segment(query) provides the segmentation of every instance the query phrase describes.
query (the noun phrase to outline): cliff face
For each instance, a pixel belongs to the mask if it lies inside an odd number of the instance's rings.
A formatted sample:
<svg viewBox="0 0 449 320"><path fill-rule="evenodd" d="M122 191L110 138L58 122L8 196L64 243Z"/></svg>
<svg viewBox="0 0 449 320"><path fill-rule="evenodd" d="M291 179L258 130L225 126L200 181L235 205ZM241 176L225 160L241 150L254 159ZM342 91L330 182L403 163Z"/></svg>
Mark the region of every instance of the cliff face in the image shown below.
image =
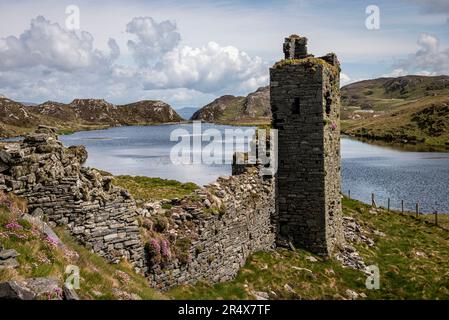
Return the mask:
<svg viewBox="0 0 449 320"><path fill-rule="evenodd" d="M0 137L6 137L20 135L35 129L39 124L43 124L56 127L65 130L76 130L105 126L130 125L155 124L162 123L179 122L183 120L169 105L161 101L146 100L124 105L114 105L102 99L75 99L71 103L67 104L50 101L34 106L27 106L9 99L0 97Z"/></svg>
<svg viewBox="0 0 449 320"><path fill-rule="evenodd" d="M251 122L256 120L269 122L269 118L271 117L271 112L269 98L269 86L263 87L245 97L237 97L230 95L226 95L218 98L209 104L199 110L192 116L191 120L200 120L209 122L228 123L243 121Z"/></svg>

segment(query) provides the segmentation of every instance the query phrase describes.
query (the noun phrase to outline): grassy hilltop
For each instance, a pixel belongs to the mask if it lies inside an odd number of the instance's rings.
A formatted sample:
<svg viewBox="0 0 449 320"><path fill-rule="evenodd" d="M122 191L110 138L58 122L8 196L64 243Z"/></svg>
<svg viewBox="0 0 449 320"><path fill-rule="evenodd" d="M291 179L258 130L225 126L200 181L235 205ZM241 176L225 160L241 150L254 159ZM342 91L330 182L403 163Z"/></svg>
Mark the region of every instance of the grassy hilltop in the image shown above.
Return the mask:
<svg viewBox="0 0 449 320"><path fill-rule="evenodd" d="M396 78L383 78L363 81L351 84L342 88L342 131L347 134L372 140L381 140L389 142L408 143L423 143L430 146L443 148L449 146L449 76L428 77L424 76L407 76Z"/></svg>

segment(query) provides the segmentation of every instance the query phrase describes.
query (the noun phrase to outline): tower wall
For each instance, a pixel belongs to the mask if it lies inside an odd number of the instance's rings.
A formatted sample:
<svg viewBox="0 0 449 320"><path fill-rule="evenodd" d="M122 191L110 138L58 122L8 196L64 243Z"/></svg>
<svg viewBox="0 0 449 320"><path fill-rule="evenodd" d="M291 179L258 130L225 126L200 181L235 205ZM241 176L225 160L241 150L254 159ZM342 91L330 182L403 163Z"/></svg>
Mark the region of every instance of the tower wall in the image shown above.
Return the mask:
<svg viewBox="0 0 449 320"><path fill-rule="evenodd" d="M288 241L297 246L322 255L329 255L342 240L341 212L340 173L340 120L339 65L336 57L333 53L319 59L307 54L307 39L295 36L286 39L284 46L285 59L277 63L270 71L270 83L271 105L273 116L273 128L278 129L278 170L276 176L276 207L278 218L278 239L280 243Z"/></svg>

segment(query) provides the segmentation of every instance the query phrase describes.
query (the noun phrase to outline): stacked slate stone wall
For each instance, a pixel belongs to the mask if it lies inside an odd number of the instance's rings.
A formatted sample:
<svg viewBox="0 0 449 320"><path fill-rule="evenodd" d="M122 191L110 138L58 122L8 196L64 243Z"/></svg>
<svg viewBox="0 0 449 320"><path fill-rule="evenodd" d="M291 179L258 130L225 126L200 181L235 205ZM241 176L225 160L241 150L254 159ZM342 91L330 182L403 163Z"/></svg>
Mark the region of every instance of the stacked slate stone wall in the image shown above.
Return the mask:
<svg viewBox="0 0 449 320"><path fill-rule="evenodd" d="M154 250L149 242L149 276L154 286L163 289L182 284L192 284L201 280L214 283L233 279L250 254L259 251L274 249L276 229L274 225L274 187L272 177L260 177L258 167L247 167L246 171L239 168L239 175L219 178L216 182L197 191L194 195L172 202L172 207L165 212L169 224L163 236L168 239L171 252L171 257L165 261L159 260L155 263L151 263ZM178 249L178 243L183 244L182 248Z"/></svg>
<svg viewBox="0 0 449 320"><path fill-rule="evenodd" d="M115 263L124 257L131 262L139 272L144 270L144 250L140 237L139 228L137 219L138 215L135 202L126 190L113 186L111 182L113 177L104 177L98 171L82 167L82 163L87 159L87 153L83 147L77 147L65 148L57 138L54 128L40 127L36 132L25 137L22 142L7 144L0 152L0 189L14 193L27 199L29 211L33 215L41 216L45 215L51 223L67 226L73 236L78 240L96 253Z"/></svg>

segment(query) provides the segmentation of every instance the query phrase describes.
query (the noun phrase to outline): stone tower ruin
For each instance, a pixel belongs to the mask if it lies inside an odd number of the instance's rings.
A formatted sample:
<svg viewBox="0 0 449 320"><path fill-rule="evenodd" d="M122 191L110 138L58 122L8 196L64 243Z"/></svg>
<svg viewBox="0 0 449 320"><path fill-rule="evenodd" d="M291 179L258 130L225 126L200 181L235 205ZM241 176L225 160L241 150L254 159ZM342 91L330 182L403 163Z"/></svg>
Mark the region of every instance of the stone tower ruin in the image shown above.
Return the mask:
<svg viewBox="0 0 449 320"><path fill-rule="evenodd" d="M271 107L273 115L272 125L274 129L278 129L278 170L276 176L276 208L278 220L278 243L289 243L320 255L330 255L343 240L341 213L340 160L340 94L339 85L340 67L337 57L333 53L317 58L307 53L307 38L293 35L285 39L284 48L285 59L278 62L270 70L270 85Z"/></svg>

